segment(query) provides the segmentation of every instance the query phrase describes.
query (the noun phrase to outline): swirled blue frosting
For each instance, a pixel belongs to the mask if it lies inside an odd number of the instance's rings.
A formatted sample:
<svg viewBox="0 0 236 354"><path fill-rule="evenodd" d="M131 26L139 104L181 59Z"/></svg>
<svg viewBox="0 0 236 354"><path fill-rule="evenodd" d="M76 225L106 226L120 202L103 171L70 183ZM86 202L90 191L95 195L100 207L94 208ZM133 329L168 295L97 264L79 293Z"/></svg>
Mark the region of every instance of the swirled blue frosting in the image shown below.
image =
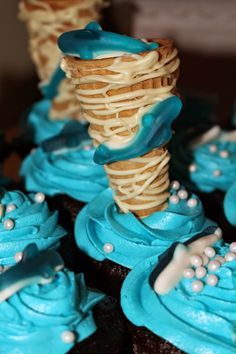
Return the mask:
<svg viewBox="0 0 236 354"><path fill-rule="evenodd" d="M193 130L181 133L177 137L173 139L172 148L172 152L171 171L174 176L189 186L193 186L198 190L209 193L217 190L226 191L233 183L236 179L236 141L228 140L227 135L228 133L223 131L215 138L205 143L192 148L191 147L191 142L199 136L199 132ZM189 168L191 164L195 165L195 170L191 172ZM215 151L211 152L212 146ZM221 154L226 152L227 156Z"/></svg>
<svg viewBox="0 0 236 354"><path fill-rule="evenodd" d="M166 210L156 212L149 216L142 219L138 219L131 213L124 214L119 212L113 198L111 189L108 188L100 194L84 207L77 217L75 225L75 236L78 247L91 257L99 261L107 259L119 264L128 268L132 268L139 262L144 259L153 255L161 255L174 242L178 241L183 242L209 228L216 228L214 223L205 218L201 202L195 195L197 202L196 206L191 208L187 204L186 200L180 200L178 204L170 204ZM105 244L111 244L112 252L106 252L104 248ZM170 190L172 195L178 193L174 190Z"/></svg>
<svg viewBox="0 0 236 354"><path fill-rule="evenodd" d="M33 105L30 110L27 117L27 129L31 138L34 143L38 145L43 141L59 133L69 120L69 118L54 120L49 119L49 113L51 106L51 101L44 98L38 102Z"/></svg>
<svg viewBox="0 0 236 354"><path fill-rule="evenodd" d="M87 202L92 199L108 185L107 178L103 166L97 165L93 160L94 150L91 144L91 140L87 140L80 143L80 145L76 148L70 149L66 148L59 151L52 151L46 152L40 147L38 148L25 159L21 167L20 173L25 179L25 183L27 191L40 191L50 196L61 194L65 194L75 199Z"/></svg>
<svg viewBox="0 0 236 354"><path fill-rule="evenodd" d="M12 265L16 263L14 256L19 252L22 252L25 247L32 242L36 244L40 250L47 249L47 248L54 249L58 247L60 243L60 238L67 234L66 232L62 227L58 225L58 211L50 212L46 202L39 203L34 201L34 195L27 195L19 191L9 191L1 190L1 204L3 208L3 213L0 224L0 264L6 266ZM14 225L12 229L8 229L4 226L4 222L9 219L13 221ZM7 211L7 207L14 205L15 209L11 211Z"/></svg>
<svg viewBox="0 0 236 354"><path fill-rule="evenodd" d="M43 354L41 353L49 354L53 353L64 354L68 352L76 343L80 342L95 332L96 326L92 314L92 308L103 298L102 294L90 291L86 288L82 274L76 276L71 272L65 269L57 274L51 283L43 285L32 285L25 288L17 293L7 300L0 304L0 338L1 348L0 350L2 354ZM63 332L70 331L74 333L75 337L75 342L66 343L63 339Z"/></svg>
<svg viewBox="0 0 236 354"><path fill-rule="evenodd" d="M236 352L236 331L235 327L236 311L236 261L224 263L215 273L219 279L218 285L213 287L206 284L200 293L194 293L191 288L191 279L184 279L170 292L166 295L159 295L155 293L149 282L150 275L157 263L157 257L154 256L138 264L130 273L124 282L121 293L121 303L125 314L131 322L138 326L145 326L154 333L159 336L170 342L185 352L191 354L207 353L208 354L231 354ZM227 245L219 245L214 247L219 254L223 256L229 249Z"/></svg>

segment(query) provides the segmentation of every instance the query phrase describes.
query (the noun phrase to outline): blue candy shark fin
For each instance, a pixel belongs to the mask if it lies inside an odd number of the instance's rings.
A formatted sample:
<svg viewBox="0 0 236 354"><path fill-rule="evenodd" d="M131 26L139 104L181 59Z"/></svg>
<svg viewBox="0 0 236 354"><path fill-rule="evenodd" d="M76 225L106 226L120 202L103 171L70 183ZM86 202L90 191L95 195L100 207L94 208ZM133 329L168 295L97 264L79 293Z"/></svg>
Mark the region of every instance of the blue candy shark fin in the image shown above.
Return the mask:
<svg viewBox="0 0 236 354"><path fill-rule="evenodd" d="M45 98L52 99L58 94L58 89L59 85L64 78L65 78L65 74L63 70L61 68L59 63L55 70L50 79L46 84L44 83L40 85L39 86L41 92Z"/></svg>
<svg viewBox="0 0 236 354"><path fill-rule="evenodd" d="M97 22L93 21L89 23L85 26L86 27L83 29L87 30L94 31L98 32L96 31L103 31L102 27L97 23Z"/></svg>
<svg viewBox="0 0 236 354"><path fill-rule="evenodd" d="M28 244L24 250L22 259L23 259L24 262L26 260L32 258L39 252L38 248L36 244L29 244L29 246Z"/></svg>

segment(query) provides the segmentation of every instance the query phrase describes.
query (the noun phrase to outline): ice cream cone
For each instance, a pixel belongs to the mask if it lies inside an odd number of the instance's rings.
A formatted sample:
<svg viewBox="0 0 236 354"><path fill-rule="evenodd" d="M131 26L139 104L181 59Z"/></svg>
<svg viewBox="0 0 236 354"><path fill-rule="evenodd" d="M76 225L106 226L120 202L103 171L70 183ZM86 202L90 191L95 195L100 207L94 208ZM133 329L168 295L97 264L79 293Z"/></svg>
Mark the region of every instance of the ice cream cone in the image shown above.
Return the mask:
<svg viewBox="0 0 236 354"><path fill-rule="evenodd" d="M91 60L82 60L78 58L66 56L62 62L62 67L76 88L75 92L83 112L83 116L90 123L89 132L96 146L100 144L106 144L111 148L118 148L127 144L134 138L139 128L140 118L151 109L154 104L171 96L176 92L176 84L179 73L179 60L172 41L156 39L160 48L137 55L128 55L124 56ZM167 204L169 184L168 171L169 154L166 147L159 147L142 156L124 161L115 162L105 166L110 181L110 185L114 192L114 197L118 205L123 212L130 211L141 217L149 215L155 211L165 209Z"/></svg>
<svg viewBox="0 0 236 354"><path fill-rule="evenodd" d="M57 42L58 36L62 33L79 27L83 27L89 22L93 20L98 20L99 16L99 12L106 2L103 0L21 0L19 6L19 18L26 23L27 28L29 35L29 48L31 56L36 68L41 84L47 83L51 78L61 59L61 54L57 46ZM80 119L81 115L78 109L78 105L74 97L72 87L65 78L59 86L56 98L52 100L52 108L49 115L51 119L69 118Z"/></svg>

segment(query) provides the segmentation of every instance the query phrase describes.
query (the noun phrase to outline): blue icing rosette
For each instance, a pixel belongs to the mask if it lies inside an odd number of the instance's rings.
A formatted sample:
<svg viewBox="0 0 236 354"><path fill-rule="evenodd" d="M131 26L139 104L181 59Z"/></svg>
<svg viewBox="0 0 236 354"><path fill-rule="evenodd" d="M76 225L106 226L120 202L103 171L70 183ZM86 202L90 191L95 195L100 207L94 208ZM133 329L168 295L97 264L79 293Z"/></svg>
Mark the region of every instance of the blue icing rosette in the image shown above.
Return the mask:
<svg viewBox="0 0 236 354"><path fill-rule="evenodd" d="M0 234L0 264L3 266L7 266L14 265L19 259L24 248L29 244L33 242L37 245L40 250L47 249L47 248L54 249L59 246L61 238L66 235L66 231L58 224L58 212L56 211L52 212L50 211L42 193L38 193L34 195L27 195L20 191L11 191L1 190L1 211Z"/></svg>
<svg viewBox="0 0 236 354"><path fill-rule="evenodd" d="M84 276L80 274L76 276L70 270L65 269L56 274L53 280L47 284L36 284L30 285L19 291L9 298L0 304L0 333L1 353L4 354L16 353L21 354L39 354L43 353L48 354L52 353L63 354L67 353L76 343L80 342L94 333L96 329L96 325L93 319L92 309L103 297L102 293L93 292L87 289L84 280Z"/></svg>
<svg viewBox="0 0 236 354"><path fill-rule="evenodd" d="M48 98L44 98L36 103L31 107L27 116L27 125L28 135L30 135L33 142L38 145L43 141L59 133L63 128L69 121L69 117L64 119L55 119L53 120L49 118L49 112L51 108L51 102Z"/></svg>
<svg viewBox="0 0 236 354"><path fill-rule="evenodd" d="M123 284L121 295L121 303L125 314L131 322L137 326L144 326L152 332L168 341L185 352L191 354L207 353L212 354L219 354L223 353L228 354L235 353L236 348L235 337L235 328L236 308L235 303L236 289L235 285L236 265L235 246L233 254L231 246L218 242L213 245L216 253L215 262L219 262L215 270L210 265L213 261L207 264L208 270L205 271L206 275L201 277L201 281L195 274L191 279L182 278L172 289L169 293L161 295L155 292L150 280L151 275L157 266L157 257L154 256L138 264L129 274ZM204 284L200 290L193 287L193 283L200 283ZM214 283L209 281L209 277L216 280Z"/></svg>
<svg viewBox="0 0 236 354"><path fill-rule="evenodd" d="M185 195L188 200L180 200L177 196L178 190L174 187L170 190L171 194L168 208L163 211L156 212L149 216L142 219L138 219L130 212L126 214L119 212L113 198L110 187L100 194L84 207L77 217L75 225L75 236L78 247L88 255L96 260L101 261L108 259L112 261L128 268L132 268L140 261L154 255L159 255L169 248L171 244L177 241L183 242L200 233L209 230L213 233L216 228L216 224L205 217L202 205L199 199L194 194L188 198L187 190Z"/></svg>
<svg viewBox="0 0 236 354"><path fill-rule="evenodd" d="M75 199L87 202L93 199L96 195L107 187L108 183L103 166L98 165L93 161L94 151L91 140L85 140L80 143L78 147L72 148L66 148L59 151L46 151L39 147L23 161L20 173L25 179L25 183L27 191L35 191L39 190L50 196L61 194L65 194Z"/></svg>

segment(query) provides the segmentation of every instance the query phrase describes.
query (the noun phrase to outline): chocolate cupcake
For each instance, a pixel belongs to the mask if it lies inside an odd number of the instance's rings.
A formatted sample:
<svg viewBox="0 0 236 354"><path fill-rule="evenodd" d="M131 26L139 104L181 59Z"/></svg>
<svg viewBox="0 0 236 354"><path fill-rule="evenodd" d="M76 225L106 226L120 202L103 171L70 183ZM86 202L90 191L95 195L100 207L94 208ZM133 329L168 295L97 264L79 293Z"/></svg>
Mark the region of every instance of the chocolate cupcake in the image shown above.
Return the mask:
<svg viewBox="0 0 236 354"><path fill-rule="evenodd" d="M121 303L125 314L131 323L130 332L133 337L133 347L135 353L180 353L184 352L193 354L202 353L234 353L236 347L234 339L235 335L234 323L235 319L234 305L235 301L235 270L236 264L235 243L228 245L213 235L207 235L199 238L195 238L184 244L180 243L173 245L171 249L159 258L155 256L140 263L130 272L123 284L121 295Z"/></svg>
<svg viewBox="0 0 236 354"><path fill-rule="evenodd" d="M56 353L60 354L71 353L96 353L96 346L101 349L101 353L118 353L122 345L124 330L123 320L116 311L116 306L110 299L102 300L105 296L98 292L87 289L82 274L76 275L63 267L63 261L55 251L44 251L38 252L36 246L30 245L24 250L22 260L15 266L0 275L1 322L0 327L1 353L6 354L16 352L20 354L39 353ZM93 310L97 314L93 318ZM100 317L96 324L96 316Z"/></svg>

